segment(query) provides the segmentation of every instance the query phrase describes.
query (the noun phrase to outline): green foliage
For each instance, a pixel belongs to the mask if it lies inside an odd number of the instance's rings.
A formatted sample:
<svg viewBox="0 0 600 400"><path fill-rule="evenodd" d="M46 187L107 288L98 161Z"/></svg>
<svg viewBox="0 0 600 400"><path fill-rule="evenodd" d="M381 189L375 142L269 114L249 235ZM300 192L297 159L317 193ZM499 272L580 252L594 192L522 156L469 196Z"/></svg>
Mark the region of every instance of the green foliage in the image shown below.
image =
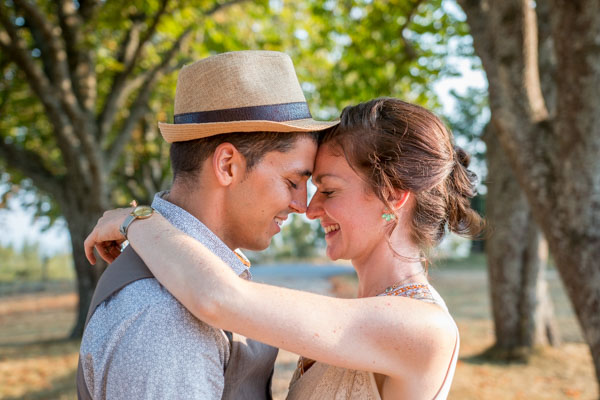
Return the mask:
<svg viewBox="0 0 600 400"><path fill-rule="evenodd" d="M283 50L291 55L314 116L325 119L337 117L341 109L347 105L381 96L395 96L436 109L440 104L432 89L435 80L455 73L446 62L451 46L456 54L470 54L465 20L447 9L441 0L392 0L384 2L361 0L258 1L244 2L223 8L207 17L207 12L220 3L206 0L167 2L167 9L134 66L130 81L153 68L182 33L190 28L192 35L173 59L172 68L164 74L153 90L144 113L111 171L105 171L112 204L121 207L134 198L141 202L149 202L154 192L167 188L170 181L168 150L157 129L156 121L172 121L177 69L182 65L216 53L246 49ZM0 51L0 140L31 151L39 156L45 167L57 178L68 173L63 155L41 103L32 91L24 73ZM121 46L130 29L138 27L142 37L163 5L160 0L136 0L125 3L104 1L85 27L83 45L93 58L96 97L93 110L98 118L114 87L115 77L126 68L120 57ZM32 183L24 173L0 159L1 187L0 208L7 198L20 190L33 195L29 205L36 208L39 215L49 216L49 224L61 214L56 202ZM296 241L297 252L281 249L282 254L312 254L310 249L317 240L306 232L308 222L300 218L292 222L282 236ZM41 65L45 52L39 48L22 11L5 3L13 22L21 18L24 23L19 29L35 61ZM139 88L131 92L106 136L99 145L106 150L121 131L134 103ZM58 23L54 3L42 0L37 7L51 23Z"/></svg>
<svg viewBox="0 0 600 400"><path fill-rule="evenodd" d="M324 256L325 241L323 231L318 221L309 221L303 216L296 214L291 214L289 222L284 225L280 234L274 236L268 249L262 252L246 252L253 263L261 263L284 260L293 261L304 259L316 259Z"/></svg>
<svg viewBox="0 0 600 400"><path fill-rule="evenodd" d="M381 2L358 0L346 1L324 0L287 2L279 8L271 7L272 19L255 21L252 25L259 44L285 51L291 55L295 63L297 72L314 114L322 118L336 118L343 107L380 96L395 96L436 109L439 103L432 89L432 83L441 77L456 74L446 61L450 51L450 42L454 40L455 55L471 54L472 49L463 43L468 42L466 22L460 16L442 7L442 0L417 1L413 0L400 0Z"/></svg>
<svg viewBox="0 0 600 400"><path fill-rule="evenodd" d="M311 223L307 221L300 215L294 214L291 218L290 222L283 227L281 234L274 242L273 249L278 256L285 258L310 258L315 257L320 249L323 249L324 242L315 228L319 224L315 222Z"/></svg>
<svg viewBox="0 0 600 400"><path fill-rule="evenodd" d="M455 91L450 92L456 100L455 112L446 117L455 136L457 136L457 144L465 148L470 154L474 155L482 160L485 152L485 146L482 141L482 136L486 126L490 118L487 89L482 89L470 87L463 96Z"/></svg>
<svg viewBox="0 0 600 400"><path fill-rule="evenodd" d="M472 205L481 215L485 209L485 194L488 192L485 183L487 176L487 166L485 162L485 158L486 146L483 140L483 135L490 118L487 89L469 88L464 95L459 94L453 91L452 94L456 100L456 111L450 115L445 116L455 136L456 143L467 151L472 156L470 168L477 173L479 181L478 186L478 196L473 200Z"/></svg>

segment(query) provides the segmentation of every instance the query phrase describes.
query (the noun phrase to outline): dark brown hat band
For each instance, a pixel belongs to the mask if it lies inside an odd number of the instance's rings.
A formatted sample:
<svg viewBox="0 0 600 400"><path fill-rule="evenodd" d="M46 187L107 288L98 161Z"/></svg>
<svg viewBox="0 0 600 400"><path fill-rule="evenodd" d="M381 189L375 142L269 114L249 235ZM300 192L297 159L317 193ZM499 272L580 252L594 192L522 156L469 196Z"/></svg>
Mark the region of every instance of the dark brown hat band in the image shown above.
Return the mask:
<svg viewBox="0 0 600 400"><path fill-rule="evenodd" d="M174 116L174 124L213 123L239 121L255 121L260 120L280 122L312 118L310 111L306 102L266 105L236 108L197 112L178 114Z"/></svg>

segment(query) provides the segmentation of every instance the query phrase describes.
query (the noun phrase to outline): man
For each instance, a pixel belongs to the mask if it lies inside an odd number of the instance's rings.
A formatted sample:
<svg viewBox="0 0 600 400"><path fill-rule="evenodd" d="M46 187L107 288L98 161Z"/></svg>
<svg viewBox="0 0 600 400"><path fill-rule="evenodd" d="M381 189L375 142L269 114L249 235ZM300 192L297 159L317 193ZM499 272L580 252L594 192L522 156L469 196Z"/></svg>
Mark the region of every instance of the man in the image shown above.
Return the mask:
<svg viewBox="0 0 600 400"><path fill-rule="evenodd" d="M246 51L220 54L187 66L180 72L176 89L174 124L159 124L163 137L170 143L174 180L171 191L156 194L152 207L179 229L203 243L243 278L250 279L249 263L236 249L264 250L289 213L306 211L306 182L312 171L317 146L316 133L336 124L312 119L289 57L280 52ZM132 248L126 248L123 253L104 273L95 292L81 346L78 376L78 397L99 399L138 398L251 399L270 398L270 381L277 350L261 343L214 328L196 319L154 279ZM129 225L137 218L147 217L154 210L138 207L121 228L125 236Z"/></svg>

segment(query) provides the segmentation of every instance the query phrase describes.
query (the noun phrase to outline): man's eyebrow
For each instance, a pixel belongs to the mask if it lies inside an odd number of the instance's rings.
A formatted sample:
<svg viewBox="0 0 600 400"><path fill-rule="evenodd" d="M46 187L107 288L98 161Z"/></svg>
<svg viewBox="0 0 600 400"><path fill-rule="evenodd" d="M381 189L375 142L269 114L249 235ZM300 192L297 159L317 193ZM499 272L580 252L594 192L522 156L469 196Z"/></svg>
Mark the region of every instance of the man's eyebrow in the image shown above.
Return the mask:
<svg viewBox="0 0 600 400"><path fill-rule="evenodd" d="M295 175L302 177L309 177L312 175L312 171L308 170L296 170L292 173Z"/></svg>

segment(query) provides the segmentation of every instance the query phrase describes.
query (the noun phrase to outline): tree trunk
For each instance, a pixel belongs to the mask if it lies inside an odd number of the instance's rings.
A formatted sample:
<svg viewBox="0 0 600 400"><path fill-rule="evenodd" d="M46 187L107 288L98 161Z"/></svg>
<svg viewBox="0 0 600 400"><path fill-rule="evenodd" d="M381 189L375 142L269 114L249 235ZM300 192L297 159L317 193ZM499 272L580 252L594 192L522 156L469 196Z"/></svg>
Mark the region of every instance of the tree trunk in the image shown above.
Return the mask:
<svg viewBox="0 0 600 400"><path fill-rule="evenodd" d="M77 338L82 336L87 314L96 285L102 273L106 268L106 264L101 258L97 258L97 262L95 266L90 265L86 257L83 244L86 237L92 230L98 219L102 214L102 208L89 203L91 203L89 198L78 199L73 192L68 201L70 205L60 207L65 210L64 215L68 225L70 234L73 260L77 279L77 288L79 296L78 308L76 321L70 335L71 338ZM78 207L77 205L84 205L84 207Z"/></svg>
<svg viewBox="0 0 600 400"><path fill-rule="evenodd" d="M486 199L486 195L478 194L471 200L471 207L481 215L485 217ZM470 254L481 254L485 253L486 245L486 239L482 237L471 241Z"/></svg>
<svg viewBox="0 0 600 400"><path fill-rule="evenodd" d="M590 347L595 369L597 380L600 384L600 274L598 268L600 261L600 240L595 240L594 244L595 248L591 248L589 241L583 241L579 238L572 238L570 244L562 243L566 239L554 237L548 240L560 273L562 280L572 302L586 342Z"/></svg>
<svg viewBox="0 0 600 400"><path fill-rule="evenodd" d="M556 344L559 340L559 334L554 321L552 303L548 293L545 275L548 251L546 243L537 225L534 221L527 200L518 184L490 123L486 129L484 137L487 147L488 179L487 209L486 213L491 233L486 246L489 278L496 342L485 354L491 358L505 360L526 360L536 347Z"/></svg>
<svg viewBox="0 0 600 400"><path fill-rule="evenodd" d="M488 78L490 107L497 135L517 179L526 196L535 220L543 232L590 349L598 383L600 379L600 159L600 44L600 3L596 0L550 1L507 0L499 1L477 0L458 0L466 13L476 52L480 57Z"/></svg>

